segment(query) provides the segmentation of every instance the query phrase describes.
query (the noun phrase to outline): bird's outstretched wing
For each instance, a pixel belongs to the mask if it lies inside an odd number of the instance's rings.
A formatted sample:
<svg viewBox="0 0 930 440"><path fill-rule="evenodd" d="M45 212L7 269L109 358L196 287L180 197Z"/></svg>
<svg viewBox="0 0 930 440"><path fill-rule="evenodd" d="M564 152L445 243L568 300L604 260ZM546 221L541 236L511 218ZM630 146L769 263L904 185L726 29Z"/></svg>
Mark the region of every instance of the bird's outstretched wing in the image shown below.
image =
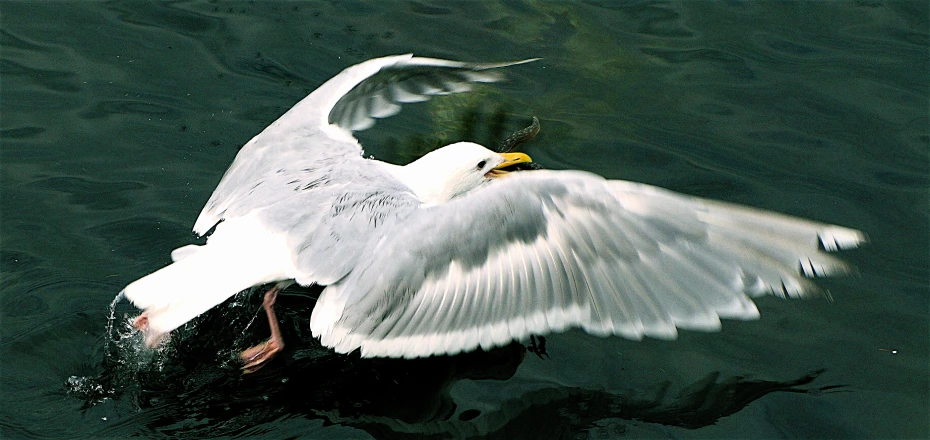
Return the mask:
<svg viewBox="0 0 930 440"><path fill-rule="evenodd" d="M327 288L314 310L311 327L325 345L345 353L360 347L363 356L416 357L494 347L522 337L578 326L593 334L614 334L634 339L676 337L678 329L717 330L721 318L754 319L759 313L750 297L767 293L785 297L804 296L820 292L808 277L848 272L848 265L826 252L856 246L865 240L862 232L750 208L687 196L648 185L604 179L590 173L566 171L531 171L516 173L448 203L421 209L383 232L383 236L346 279Z"/></svg>
<svg viewBox="0 0 930 440"><path fill-rule="evenodd" d="M374 118L384 118L397 113L403 103L425 101L432 96L468 91L473 83L499 81L503 75L495 69L533 60L492 64L477 64L417 57L408 54L370 60L348 68L322 85L247 143L240 151L195 222L194 231L202 236L222 219L242 216L256 209L267 207L294 195L294 191L280 189L292 187L295 180L314 181L322 184L331 183L330 174L339 174L342 166L352 167L351 161L362 160L362 148L351 132L369 128L374 122Z"/></svg>
<svg viewBox="0 0 930 440"><path fill-rule="evenodd" d="M361 158L362 150L352 131L369 126L372 119L396 113L400 103L423 100L432 95L465 91L470 83L493 81L501 77L493 69L513 64L472 64L403 55L376 59L352 66L322 85L249 142L240 151L195 222L194 231L202 236L215 227L206 245L181 247L172 253L174 264L129 284L121 293L146 312L147 334L155 336L169 332L240 291L254 285L292 278L302 284L330 284L345 277L357 264L374 232L414 211L420 203L405 185L384 170L383 164Z"/></svg>

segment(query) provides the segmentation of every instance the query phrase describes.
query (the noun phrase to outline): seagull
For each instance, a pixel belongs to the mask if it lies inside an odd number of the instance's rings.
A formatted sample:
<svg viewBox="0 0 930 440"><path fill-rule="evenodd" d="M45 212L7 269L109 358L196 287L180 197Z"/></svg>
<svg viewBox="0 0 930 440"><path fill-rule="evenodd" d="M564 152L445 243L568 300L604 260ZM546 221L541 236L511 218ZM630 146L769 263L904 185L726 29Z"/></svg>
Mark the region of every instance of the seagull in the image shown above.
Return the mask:
<svg viewBox="0 0 930 440"><path fill-rule="evenodd" d="M243 290L272 283L262 302L271 327L270 340L241 352L246 373L262 368L284 345L273 309L277 292L293 283L325 286L309 319L312 335L339 354L360 350L360 356L416 358L488 349L526 338L579 327L594 335L675 339L679 329L713 331L721 329L721 318L746 320L760 317L752 298L761 296L804 297L824 294L809 278L849 273L852 267L829 252L856 247L867 240L862 232L757 209L685 195L641 183L607 179L585 171L526 170L512 173L513 167L533 162L527 154L495 151L472 142L452 143L403 166L366 158L354 133L400 111L402 104L471 90L475 84L501 81L503 68L535 60L484 65L406 55L376 58L349 67L311 93L242 147L193 225L195 234L208 236L205 245L187 245L171 252L173 263L128 285L120 294L144 311L134 321L149 346L157 345L163 336Z"/></svg>

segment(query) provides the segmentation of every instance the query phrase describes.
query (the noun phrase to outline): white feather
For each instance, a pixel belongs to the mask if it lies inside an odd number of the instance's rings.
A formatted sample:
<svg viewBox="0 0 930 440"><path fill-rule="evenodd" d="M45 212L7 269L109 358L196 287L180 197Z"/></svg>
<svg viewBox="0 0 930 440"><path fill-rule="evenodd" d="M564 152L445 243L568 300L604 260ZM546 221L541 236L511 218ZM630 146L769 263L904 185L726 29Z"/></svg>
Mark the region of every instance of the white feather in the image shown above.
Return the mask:
<svg viewBox="0 0 930 440"><path fill-rule="evenodd" d="M149 331L156 334L167 333L245 289L260 284L293 278L296 271L284 236L267 229L253 215L228 221L218 225L206 245L198 247L194 253L189 247L182 248L182 258L170 265L130 284L122 292L136 306L147 311Z"/></svg>

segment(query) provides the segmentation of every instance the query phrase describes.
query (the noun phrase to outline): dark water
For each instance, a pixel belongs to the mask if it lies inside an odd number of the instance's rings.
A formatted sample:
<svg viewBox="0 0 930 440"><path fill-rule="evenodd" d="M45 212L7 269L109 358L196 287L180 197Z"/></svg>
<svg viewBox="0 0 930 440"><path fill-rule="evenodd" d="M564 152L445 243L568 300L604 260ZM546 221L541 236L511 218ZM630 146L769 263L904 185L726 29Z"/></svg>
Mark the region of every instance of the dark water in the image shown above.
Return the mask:
<svg viewBox="0 0 930 440"><path fill-rule="evenodd" d="M927 438L928 434L928 98L928 2L866 0L826 2L658 2L548 3L515 1L335 3L0 3L2 180L2 286L0 290L0 434L3 438L194 437L253 435L271 438L459 437L538 438L777 438L794 437ZM542 61L510 69L508 83L416 106L360 135L370 154L402 162L437 144L461 138L487 142L539 116L544 130L525 150L547 168L575 168L861 229L871 237L869 246L842 254L862 271L858 277L823 280L834 301L760 300L762 321L726 323L718 334L686 332L675 342L592 337L578 331L547 337L548 358L538 357L517 344L487 353L412 361L364 360L330 353L306 335L315 291L293 289L281 298L282 327L289 346L277 361L253 376L241 377L233 360L234 352L266 336L258 291L230 301L183 330L159 354L139 351L130 336L107 343L109 303L125 284L168 263L170 250L192 240L189 227L240 146L328 77L363 59L405 52L470 61L494 61L541 57ZM111 334L128 334L119 309Z"/></svg>

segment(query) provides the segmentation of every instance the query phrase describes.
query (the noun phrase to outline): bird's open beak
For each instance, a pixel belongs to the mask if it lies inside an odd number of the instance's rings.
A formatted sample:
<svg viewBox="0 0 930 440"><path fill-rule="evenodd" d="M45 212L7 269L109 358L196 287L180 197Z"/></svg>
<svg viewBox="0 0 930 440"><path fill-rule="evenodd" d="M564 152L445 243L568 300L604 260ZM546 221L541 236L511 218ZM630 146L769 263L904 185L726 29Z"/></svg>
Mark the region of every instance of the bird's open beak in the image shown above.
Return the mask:
<svg viewBox="0 0 930 440"><path fill-rule="evenodd" d="M498 178L508 173L505 168L521 163L529 163L533 161L527 154L521 153L501 153L501 155L504 159L504 161L486 174L486 177L493 178Z"/></svg>

